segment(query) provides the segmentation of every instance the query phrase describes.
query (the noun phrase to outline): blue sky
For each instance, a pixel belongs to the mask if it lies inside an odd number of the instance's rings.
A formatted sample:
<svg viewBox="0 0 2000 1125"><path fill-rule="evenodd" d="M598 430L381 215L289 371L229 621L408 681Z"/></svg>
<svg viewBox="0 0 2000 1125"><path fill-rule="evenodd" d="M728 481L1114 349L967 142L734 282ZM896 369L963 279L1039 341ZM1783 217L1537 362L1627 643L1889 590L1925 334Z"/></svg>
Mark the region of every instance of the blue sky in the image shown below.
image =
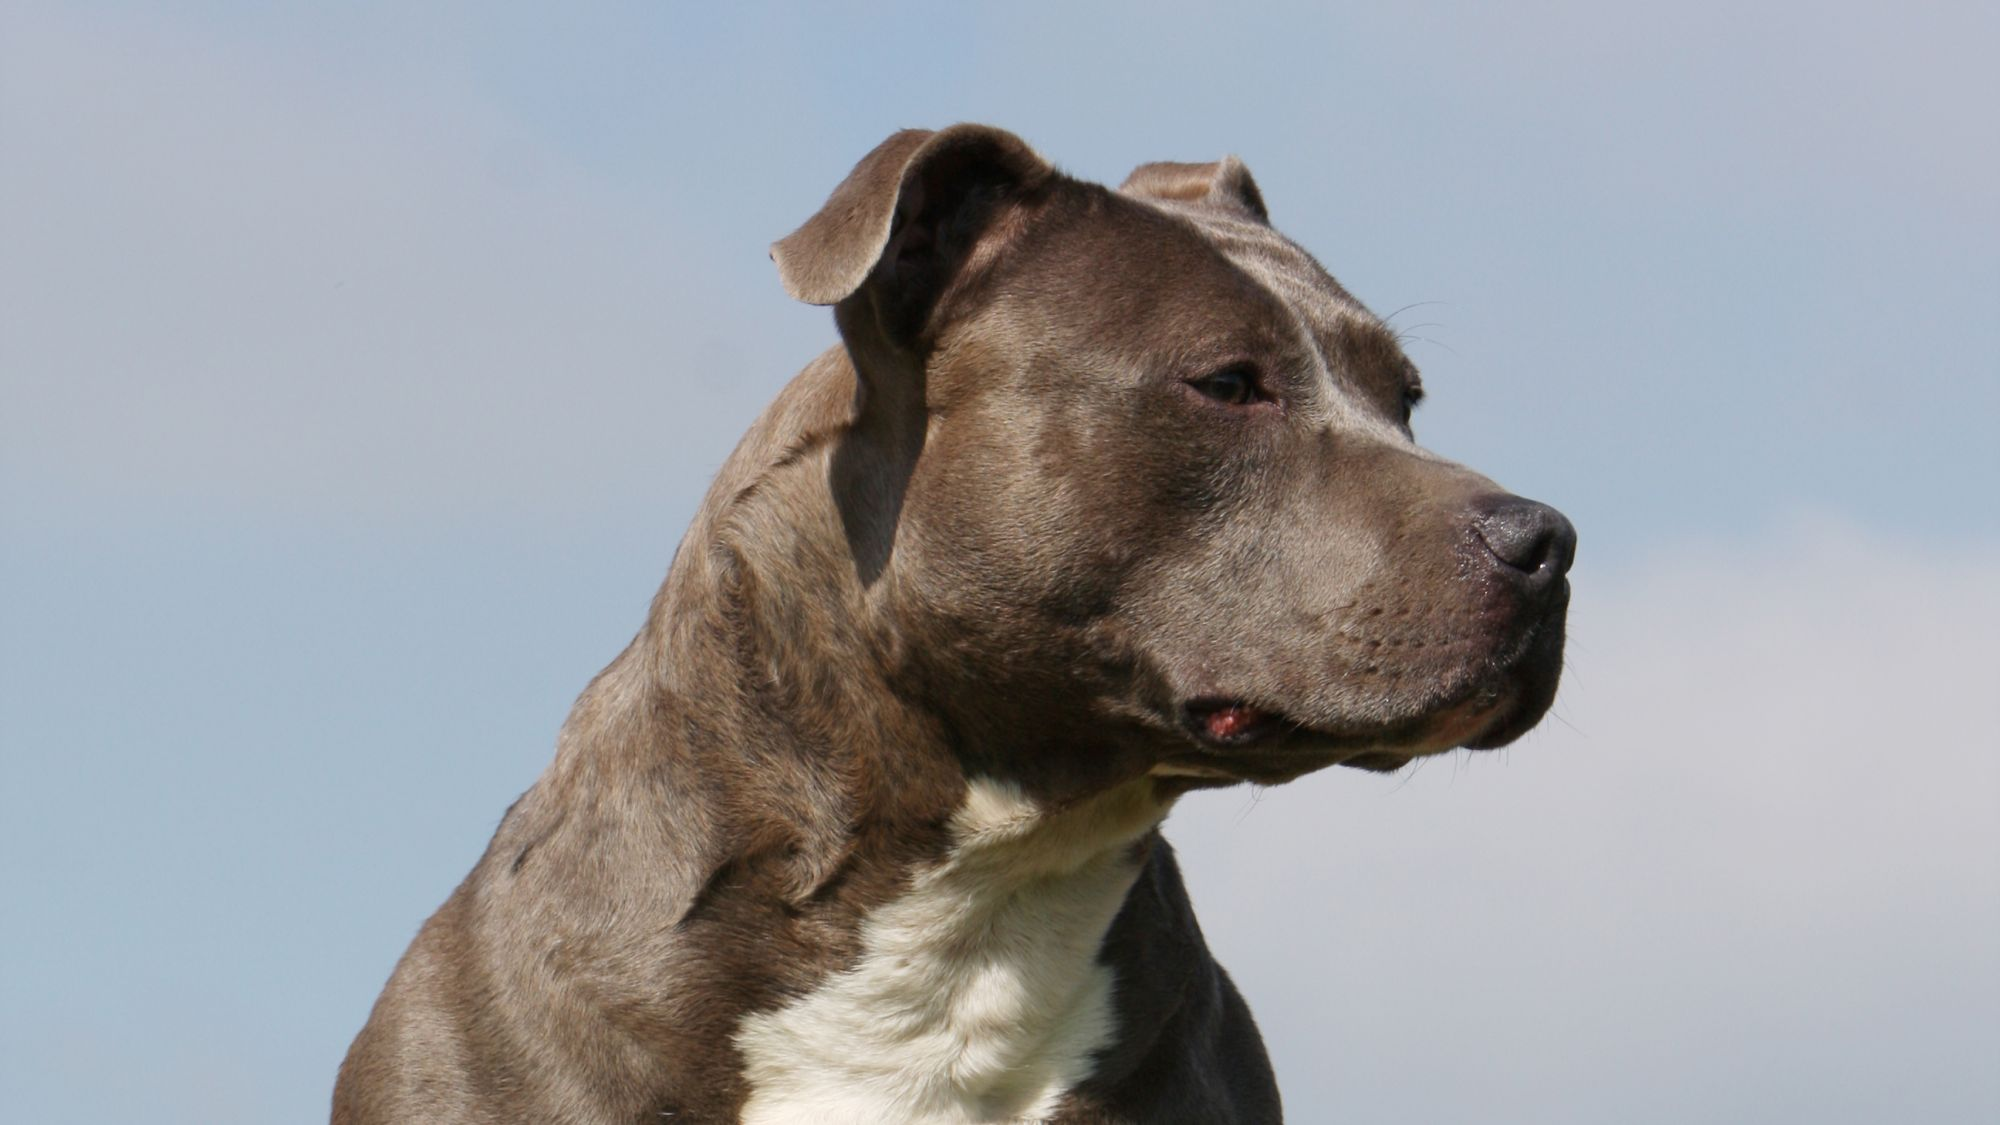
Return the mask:
<svg viewBox="0 0 2000 1125"><path fill-rule="evenodd" d="M1197 4L902 6L425 5L21 4L0 12L0 815L1 1084L22 1121L296 1122L322 1118L333 1068L411 932L473 862L502 809L542 768L570 698L633 632L709 475L765 400L833 335L827 313L787 301L764 254L893 128L980 119L1012 128L1074 174L1115 182L1142 160L1244 157L1283 227L1410 336L1431 395L1417 422L1426 443L1570 514L1582 531L1570 671L1554 722L1506 753L1189 800L1171 820L1211 941L1251 994L1296 1118L1377 1121L1991 1120L2000 1109L2000 755L1988 708L1999 627L2000 147L1992 144L1994 10L1977 5L1399 5L1371 14L1277 4L1250 14Z"/></svg>

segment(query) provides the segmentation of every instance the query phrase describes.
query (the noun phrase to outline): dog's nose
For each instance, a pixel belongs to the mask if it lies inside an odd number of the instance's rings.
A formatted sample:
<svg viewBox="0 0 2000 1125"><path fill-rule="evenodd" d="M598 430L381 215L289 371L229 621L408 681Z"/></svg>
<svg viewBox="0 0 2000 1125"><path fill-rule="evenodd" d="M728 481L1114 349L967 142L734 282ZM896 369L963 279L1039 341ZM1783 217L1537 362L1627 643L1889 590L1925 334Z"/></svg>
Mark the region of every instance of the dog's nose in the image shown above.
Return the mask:
<svg viewBox="0 0 2000 1125"><path fill-rule="evenodd" d="M1559 582L1569 569L1574 558L1576 535L1573 525L1561 513L1544 504L1512 496L1497 496L1480 503L1473 525L1492 556L1535 593Z"/></svg>

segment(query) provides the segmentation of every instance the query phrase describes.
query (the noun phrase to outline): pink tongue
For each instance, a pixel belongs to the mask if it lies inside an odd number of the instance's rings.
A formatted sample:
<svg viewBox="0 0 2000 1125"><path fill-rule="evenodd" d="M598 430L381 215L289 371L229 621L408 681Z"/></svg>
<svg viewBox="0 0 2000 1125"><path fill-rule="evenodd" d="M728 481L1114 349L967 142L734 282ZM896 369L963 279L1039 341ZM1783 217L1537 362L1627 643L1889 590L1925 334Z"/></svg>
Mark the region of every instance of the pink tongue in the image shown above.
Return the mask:
<svg viewBox="0 0 2000 1125"><path fill-rule="evenodd" d="M1227 739L1240 734L1251 727L1262 717L1262 713L1251 707L1240 705L1224 706L1210 713L1205 720L1206 729L1210 736L1219 739Z"/></svg>

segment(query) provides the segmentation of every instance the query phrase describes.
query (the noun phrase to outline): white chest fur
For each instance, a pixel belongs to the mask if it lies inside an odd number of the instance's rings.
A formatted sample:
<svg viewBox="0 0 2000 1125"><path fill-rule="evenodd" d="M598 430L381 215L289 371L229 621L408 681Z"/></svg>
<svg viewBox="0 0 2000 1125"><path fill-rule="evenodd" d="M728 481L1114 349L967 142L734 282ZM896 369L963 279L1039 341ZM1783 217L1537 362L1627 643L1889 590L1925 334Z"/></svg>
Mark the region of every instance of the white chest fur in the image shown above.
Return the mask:
<svg viewBox="0 0 2000 1125"><path fill-rule="evenodd" d="M1166 811L1144 781L1058 813L1044 813L1012 786L976 779L954 819L955 845L942 861L920 873L906 892L864 921L860 962L784 1008L746 1017L736 1035L751 1092L741 1120L751 1125L812 1122L816 1125L958 1125L1039 1120L1052 1112L1062 1093L1089 1075L1093 1053L1108 1044L1114 1029L1111 973L1096 961L1101 941L1138 872L1129 846L1157 824Z"/></svg>

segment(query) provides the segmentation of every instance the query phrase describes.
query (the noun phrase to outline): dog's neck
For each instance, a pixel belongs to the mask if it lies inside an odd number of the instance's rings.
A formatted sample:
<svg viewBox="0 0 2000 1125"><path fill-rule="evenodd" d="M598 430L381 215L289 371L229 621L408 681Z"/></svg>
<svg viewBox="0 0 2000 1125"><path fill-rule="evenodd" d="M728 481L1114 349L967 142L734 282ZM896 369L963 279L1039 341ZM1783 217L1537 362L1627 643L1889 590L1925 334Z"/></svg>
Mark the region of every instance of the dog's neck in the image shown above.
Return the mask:
<svg viewBox="0 0 2000 1125"><path fill-rule="evenodd" d="M747 1122L921 1122L939 1125L1047 1116L1117 1035L1110 970L1098 960L1105 937L1141 870L1169 800L1152 779L1139 775L1079 798L1024 791L1016 781L977 775L982 756L955 743L944 722L892 686L896 656L870 624L895 574L865 583L826 487L836 439L805 426L778 442L778 459L726 468L717 490L731 499L703 512L684 545L645 634L579 705L577 739L624 758L623 771L650 770L649 754L681 755L712 786L700 866L713 872L677 924L691 936L707 925L739 945L780 915L756 904L778 899L811 930L831 973L802 980L805 965L775 964L774 987L734 1025ZM649 738L618 730L597 741L585 733L642 712L658 716Z"/></svg>
<svg viewBox="0 0 2000 1125"><path fill-rule="evenodd" d="M1093 1057L1116 1033L1110 970L1097 960L1101 944L1144 862L1145 843L1167 809L1145 779L1069 808L1045 811L1009 784L975 778L951 824L951 846L941 860L917 872L902 895L873 912L862 924L860 956L852 966L786 1006L745 1018L736 1039L750 1093L743 1121L853 1123L897 1120L939 1125L1046 1117L1066 1092L1089 1076Z"/></svg>

